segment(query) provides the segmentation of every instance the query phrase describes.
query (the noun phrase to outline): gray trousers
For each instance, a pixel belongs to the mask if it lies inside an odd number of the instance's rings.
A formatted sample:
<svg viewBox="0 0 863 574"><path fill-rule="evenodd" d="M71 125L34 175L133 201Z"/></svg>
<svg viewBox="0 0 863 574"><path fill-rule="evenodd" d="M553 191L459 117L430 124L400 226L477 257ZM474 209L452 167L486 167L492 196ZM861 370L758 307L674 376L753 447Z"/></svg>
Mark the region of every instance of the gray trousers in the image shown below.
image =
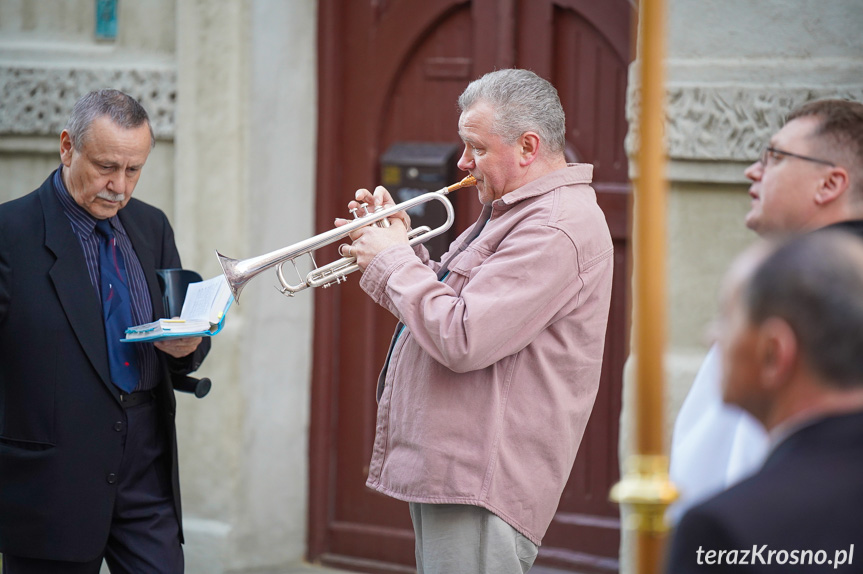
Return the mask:
<svg viewBox="0 0 863 574"><path fill-rule="evenodd" d="M526 574L537 557L538 547L500 518L486 509L469 505L409 503L416 539L416 558L418 574Z"/></svg>

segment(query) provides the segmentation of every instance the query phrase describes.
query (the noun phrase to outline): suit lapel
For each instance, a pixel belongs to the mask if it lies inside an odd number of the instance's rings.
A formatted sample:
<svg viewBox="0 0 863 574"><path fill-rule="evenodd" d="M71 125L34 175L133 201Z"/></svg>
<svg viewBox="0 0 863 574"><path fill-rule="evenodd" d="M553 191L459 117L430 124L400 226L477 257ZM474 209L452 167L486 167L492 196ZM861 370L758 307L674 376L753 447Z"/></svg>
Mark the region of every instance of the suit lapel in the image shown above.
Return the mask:
<svg viewBox="0 0 863 574"><path fill-rule="evenodd" d="M43 208L46 234L45 239L45 246L54 253L56 260L49 272L60 302L78 340L92 364L106 385L113 391L108 364L107 349L101 305L97 294L91 282L81 246L68 219L65 215L49 180L39 191L39 198Z"/></svg>

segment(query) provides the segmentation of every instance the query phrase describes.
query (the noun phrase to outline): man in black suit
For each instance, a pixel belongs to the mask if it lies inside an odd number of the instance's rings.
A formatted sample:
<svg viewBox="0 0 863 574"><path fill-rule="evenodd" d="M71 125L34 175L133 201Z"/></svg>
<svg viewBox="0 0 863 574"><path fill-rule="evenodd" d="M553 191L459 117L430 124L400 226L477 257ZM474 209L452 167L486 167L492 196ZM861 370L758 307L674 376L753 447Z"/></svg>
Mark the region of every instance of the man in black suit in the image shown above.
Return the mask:
<svg viewBox="0 0 863 574"><path fill-rule="evenodd" d="M77 103L60 138L61 165L36 191L0 206L0 544L4 573L98 573L104 558L112 572L183 572L182 535L175 424L176 404L170 376L197 370L210 347L198 337L139 344L119 343L113 310L120 309L134 325L161 317L163 310L156 269L182 267L171 227L163 212L131 197L154 141L147 112L132 97L112 89L87 94Z"/></svg>
<svg viewBox="0 0 863 574"><path fill-rule="evenodd" d="M737 261L726 279L721 298L719 336L723 370L723 399L750 412L767 429L772 447L760 472L687 512L676 529L669 556L668 573L678 574L707 571L749 572L862 572L863 552L863 394L863 242L850 233L834 228L811 233L778 246L759 245Z"/></svg>

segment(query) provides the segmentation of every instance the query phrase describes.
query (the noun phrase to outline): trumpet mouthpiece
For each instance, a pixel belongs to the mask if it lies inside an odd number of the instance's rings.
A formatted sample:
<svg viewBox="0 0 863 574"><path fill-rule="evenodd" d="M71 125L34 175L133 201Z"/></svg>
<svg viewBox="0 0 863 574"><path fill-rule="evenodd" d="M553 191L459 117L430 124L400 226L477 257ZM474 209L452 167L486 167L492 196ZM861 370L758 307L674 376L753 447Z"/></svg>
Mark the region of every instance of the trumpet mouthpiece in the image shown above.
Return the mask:
<svg viewBox="0 0 863 574"><path fill-rule="evenodd" d="M477 181L475 177L471 175L467 175L464 179L457 183L452 185L447 188L448 191L453 191L461 188L475 185Z"/></svg>

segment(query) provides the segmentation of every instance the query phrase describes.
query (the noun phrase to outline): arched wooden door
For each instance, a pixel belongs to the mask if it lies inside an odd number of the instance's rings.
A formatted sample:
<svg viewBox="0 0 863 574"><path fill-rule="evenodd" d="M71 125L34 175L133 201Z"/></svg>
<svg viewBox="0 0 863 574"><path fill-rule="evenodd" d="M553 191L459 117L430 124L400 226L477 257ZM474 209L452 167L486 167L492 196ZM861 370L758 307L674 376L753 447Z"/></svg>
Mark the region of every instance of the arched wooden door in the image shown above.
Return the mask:
<svg viewBox="0 0 863 574"><path fill-rule="evenodd" d="M618 480L617 451L623 364L628 351L627 260L629 186L623 143L626 130L624 111L632 9L629 0L332 0L319 3L319 99L317 231L331 230L334 217L342 216L355 188L376 186L380 181L380 157L393 142L412 141L462 144L457 135L457 98L470 80L490 70L508 67L530 68L556 85L567 115L568 155L595 165L595 185L616 245L615 281L600 393L559 510L544 541L537 564L582 572L616 572L620 528L617 507L607 501L608 490ZM365 488L375 425L375 384L396 319L369 301L353 275L346 284L316 293L310 457L309 560L364 572L413 572L413 531L406 505ZM474 189L454 194L458 232L474 221L480 209ZM333 249L326 249L317 259L325 262L337 257Z"/></svg>

